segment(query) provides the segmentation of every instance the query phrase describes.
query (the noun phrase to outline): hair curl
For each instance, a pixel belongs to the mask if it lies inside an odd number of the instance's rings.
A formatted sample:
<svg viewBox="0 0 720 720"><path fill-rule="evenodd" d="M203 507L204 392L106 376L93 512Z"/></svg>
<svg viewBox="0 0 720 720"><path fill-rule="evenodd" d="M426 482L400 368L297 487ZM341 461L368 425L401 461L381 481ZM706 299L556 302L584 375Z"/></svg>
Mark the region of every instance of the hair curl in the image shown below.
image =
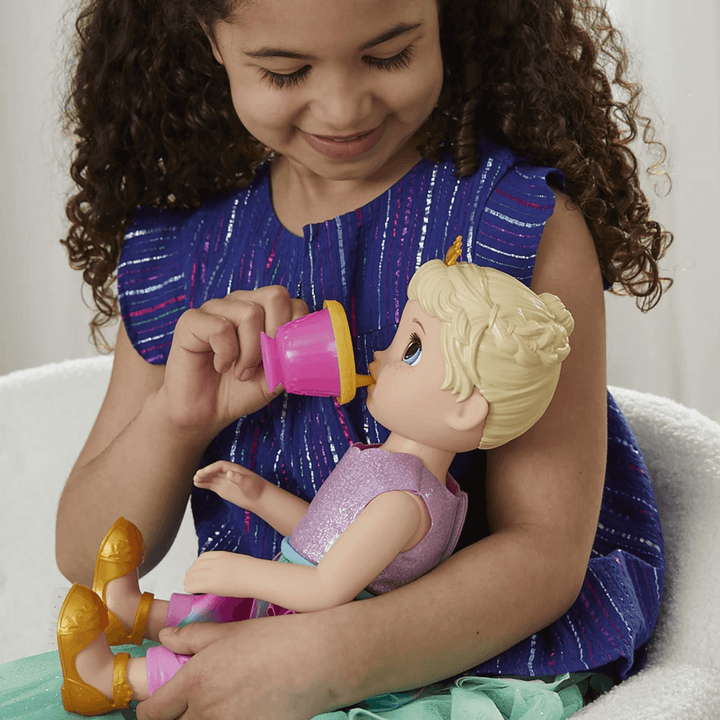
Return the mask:
<svg viewBox="0 0 720 720"><path fill-rule="evenodd" d="M592 232L604 276L636 299L644 311L657 303L666 280L659 275L658 263L673 237L649 216L649 204L640 186L638 161L629 144L638 137L660 150L664 161L665 148L654 139L651 122L638 112L641 88L627 79L628 61L620 35L596 0L438 0L445 75L440 101L428 121L423 155L436 162L449 149L459 175L468 175L478 167L478 137L483 133L536 163L556 167L564 172L567 192L582 211ZM85 0L76 23L76 67L66 107L66 127L76 140L70 173L79 190L66 203L70 228L64 240L72 267L81 270L98 309L91 326L97 343L104 325L118 315L113 283L125 231L138 205L188 210L215 196L249 184L268 151L247 132L234 111L225 69L215 61L203 27L213 28L217 21L230 19L237 3L231 0Z"/></svg>

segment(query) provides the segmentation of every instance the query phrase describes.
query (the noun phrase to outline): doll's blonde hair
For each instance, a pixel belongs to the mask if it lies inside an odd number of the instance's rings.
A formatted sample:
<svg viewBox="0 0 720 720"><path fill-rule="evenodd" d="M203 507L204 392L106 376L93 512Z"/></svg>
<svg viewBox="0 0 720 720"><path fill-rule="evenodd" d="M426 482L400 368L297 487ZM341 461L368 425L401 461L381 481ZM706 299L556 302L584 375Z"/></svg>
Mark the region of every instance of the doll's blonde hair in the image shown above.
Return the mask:
<svg viewBox="0 0 720 720"><path fill-rule="evenodd" d="M561 364L570 351L568 338L574 327L574 320L558 297L548 293L537 295L513 277L492 268L484 268L471 263L459 263L448 266L440 260L433 260L421 265L408 286L408 299L418 301L424 311L442 321L441 340L447 375L442 388L458 394L458 402L466 399L476 386L490 407L479 449L487 449L498 446L522 434L542 416L550 402L559 379Z"/></svg>

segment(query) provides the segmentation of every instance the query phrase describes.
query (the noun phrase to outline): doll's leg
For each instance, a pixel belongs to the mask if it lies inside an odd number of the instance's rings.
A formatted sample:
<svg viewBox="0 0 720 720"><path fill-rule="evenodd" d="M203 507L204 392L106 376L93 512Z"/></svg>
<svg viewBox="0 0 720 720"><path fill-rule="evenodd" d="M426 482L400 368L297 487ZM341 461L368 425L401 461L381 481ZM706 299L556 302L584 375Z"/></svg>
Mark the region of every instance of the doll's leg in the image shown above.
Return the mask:
<svg viewBox="0 0 720 720"><path fill-rule="evenodd" d="M175 654L163 646L155 646L148 649L145 660L146 664L146 684L148 695L152 695L157 689L171 679L185 663L189 660L191 656Z"/></svg>
<svg viewBox="0 0 720 720"><path fill-rule="evenodd" d="M210 594L200 595L172 594L170 601L154 598L151 603L145 627L144 637L157 641L159 631L166 626L181 626L194 622L229 622L243 620L249 618L254 600L247 598L228 598ZM131 628L142 596L135 572L109 582L106 593L107 607L118 616L126 627Z"/></svg>
<svg viewBox="0 0 720 720"><path fill-rule="evenodd" d="M125 627L129 629L133 627L134 621L142 596L139 586L138 575L136 569L127 574L111 581L107 584L105 597L107 609L116 614ZM166 619L168 614L169 601L154 598L150 606L145 626L144 637L157 641L159 631L167 625Z"/></svg>
<svg viewBox="0 0 720 720"><path fill-rule="evenodd" d="M248 619L251 615L254 601L250 598L235 598L218 596L210 594L198 595L172 594L166 614L166 625L171 626L183 626L193 622L232 622Z"/></svg>
<svg viewBox="0 0 720 720"><path fill-rule="evenodd" d="M90 644L78 653L75 660L75 666L82 681L101 692L109 699L113 699L114 689L114 670L115 656L108 644L107 639L104 633L100 633ZM140 701L149 698L146 658L142 657L129 659L125 673L125 677L132 691L131 700Z"/></svg>

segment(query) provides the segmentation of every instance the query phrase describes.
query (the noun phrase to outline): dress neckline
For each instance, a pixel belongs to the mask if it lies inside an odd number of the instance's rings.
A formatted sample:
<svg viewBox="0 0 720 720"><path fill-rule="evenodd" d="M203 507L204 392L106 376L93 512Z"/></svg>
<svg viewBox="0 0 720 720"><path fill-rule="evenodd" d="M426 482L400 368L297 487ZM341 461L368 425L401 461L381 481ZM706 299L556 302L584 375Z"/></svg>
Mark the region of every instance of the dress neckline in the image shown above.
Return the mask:
<svg viewBox="0 0 720 720"><path fill-rule="evenodd" d="M297 235L287 228L280 220L275 210L273 199L270 172L270 160L265 160L256 170L256 182L265 202L270 209L271 220L278 231L282 232L295 239L305 239L315 236L318 230L329 223L334 224L352 222L352 219L371 213L395 192L397 188L409 178L415 176L425 164L432 165L436 164L422 156L409 170L384 191L360 207L316 223L310 223L303 226L303 236Z"/></svg>

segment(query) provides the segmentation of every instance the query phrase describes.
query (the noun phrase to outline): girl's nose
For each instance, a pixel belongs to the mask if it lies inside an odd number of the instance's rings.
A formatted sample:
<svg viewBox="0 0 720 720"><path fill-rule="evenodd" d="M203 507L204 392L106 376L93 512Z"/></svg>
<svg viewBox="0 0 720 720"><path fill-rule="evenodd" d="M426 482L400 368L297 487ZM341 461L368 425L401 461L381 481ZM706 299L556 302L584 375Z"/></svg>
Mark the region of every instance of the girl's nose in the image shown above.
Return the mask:
<svg viewBox="0 0 720 720"><path fill-rule="evenodd" d="M372 111L372 98L370 93L351 73L333 78L321 89L313 104L313 110L316 117L327 129L327 135L335 132L339 135L357 132L366 132L374 128L366 127L366 122Z"/></svg>

